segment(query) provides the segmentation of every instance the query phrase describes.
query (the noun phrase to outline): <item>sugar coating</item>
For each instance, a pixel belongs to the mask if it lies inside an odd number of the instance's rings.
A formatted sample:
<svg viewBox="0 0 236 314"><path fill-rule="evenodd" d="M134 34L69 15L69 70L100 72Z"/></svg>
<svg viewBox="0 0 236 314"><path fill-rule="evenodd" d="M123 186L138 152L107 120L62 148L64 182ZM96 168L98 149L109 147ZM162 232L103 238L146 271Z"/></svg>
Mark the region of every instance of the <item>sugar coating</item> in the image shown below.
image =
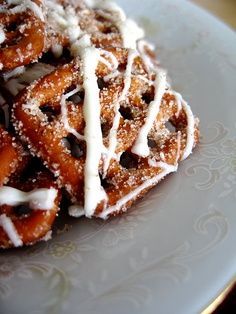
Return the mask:
<svg viewBox="0 0 236 314"><path fill-rule="evenodd" d="M154 47L143 39L144 31L133 21L127 18L123 10L115 4L105 1L81 1L75 6L68 3L62 5L59 1L46 0L39 5L32 1L16 2L7 14L22 13L31 10L33 15L43 21L46 27L44 51L51 50L59 62L62 58L64 46L68 49L73 60L67 64L60 66L38 62L16 68L5 73L3 87L17 99L13 105L12 119L16 133L26 145L31 154L41 159L43 163L54 175L58 186L66 189L70 196L72 204L68 212L75 217L81 216L106 218L124 211L168 174L177 170L179 161L188 157L198 140L198 121L194 116L189 106L182 96L173 90L167 80L166 73L160 66L154 55ZM19 31L22 34L33 25L28 22L20 24ZM5 28L0 26L0 44L4 44L6 35ZM24 62L23 50L19 47L16 51L20 62ZM34 43L28 43L26 53L31 53ZM1 6L0 12L6 13L6 8ZM174 130L168 128L167 122L171 124ZM6 102L0 98L3 107ZM77 150L77 157L72 153ZM47 92L52 96L47 98Z"/></svg>

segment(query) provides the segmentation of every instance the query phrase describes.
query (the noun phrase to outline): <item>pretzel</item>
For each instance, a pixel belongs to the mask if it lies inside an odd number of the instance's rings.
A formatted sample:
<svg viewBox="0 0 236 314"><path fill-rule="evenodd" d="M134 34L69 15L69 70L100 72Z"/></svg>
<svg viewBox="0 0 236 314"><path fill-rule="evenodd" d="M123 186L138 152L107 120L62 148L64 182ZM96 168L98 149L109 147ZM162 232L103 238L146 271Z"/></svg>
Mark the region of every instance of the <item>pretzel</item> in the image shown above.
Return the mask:
<svg viewBox="0 0 236 314"><path fill-rule="evenodd" d="M27 178L27 181L20 180L16 181L15 179L7 186L0 187L0 248L5 248L16 247L24 245L30 245L41 240L46 240L50 238L52 226L58 211L59 199L60 199L54 182L52 177L49 173L42 171L30 178Z"/></svg>
<svg viewBox="0 0 236 314"><path fill-rule="evenodd" d="M136 23L126 18L125 13L113 3L109 3L105 1L101 2L95 2L91 4L87 1L79 1L72 4L71 1L54 1L47 0L46 3L47 12L46 17L47 22L48 46L58 57L62 55L63 48L68 47L74 57L73 44L85 34L89 35L93 44L98 48L119 47L131 48L135 49L137 45L137 41L143 37L144 33L142 29L138 27Z"/></svg>
<svg viewBox="0 0 236 314"><path fill-rule="evenodd" d="M105 218L123 211L168 173L176 170L178 161L185 158L190 154L198 139L198 123L194 118L188 105L174 92L168 89L165 72L159 71L154 75L147 72L145 64L137 53L132 50L111 48L105 51L89 47L82 53L82 61L78 58L68 65L59 68L30 86L18 97L14 107L14 123L17 130L28 144L32 152L42 159L47 166L58 178L59 185L65 187L70 194L74 204L69 212L76 217L80 214L79 206L84 206L86 217L95 216ZM135 166L123 164L127 153L135 162ZM170 132L166 126L167 121L171 122L174 127L174 131ZM66 100L73 95L74 99ZM149 141L153 144L148 145Z"/></svg>
<svg viewBox="0 0 236 314"><path fill-rule="evenodd" d="M0 127L0 159L1 163L0 170L0 187L2 184L6 184L10 176L20 168L21 169L23 168L27 158L27 154L24 151L22 146L18 143L16 141L1 125Z"/></svg>
<svg viewBox="0 0 236 314"><path fill-rule="evenodd" d="M50 230L58 210L59 200L59 195L56 199L56 186L51 174L44 170L37 171L36 175L29 177L29 172L32 167L36 173L36 169L30 160L30 156L24 149L21 144L0 126L0 158L1 162L0 173L0 248L6 248L14 246L28 245L37 241L46 235ZM48 205L45 199L49 202L53 198L57 200L52 205ZM42 208L43 202L47 208ZM29 193L23 193L22 190L26 192L33 191ZM41 208L38 211L37 205ZM27 201L30 204L26 205ZM42 190L35 190L40 188Z"/></svg>
<svg viewBox="0 0 236 314"><path fill-rule="evenodd" d="M1 47L0 52L0 70L6 71L11 70L17 67L31 63L32 61L36 61L43 51L45 44L45 28L44 17L41 6L41 0L34 0L24 1L14 0L16 1L0 0L0 43Z"/></svg>

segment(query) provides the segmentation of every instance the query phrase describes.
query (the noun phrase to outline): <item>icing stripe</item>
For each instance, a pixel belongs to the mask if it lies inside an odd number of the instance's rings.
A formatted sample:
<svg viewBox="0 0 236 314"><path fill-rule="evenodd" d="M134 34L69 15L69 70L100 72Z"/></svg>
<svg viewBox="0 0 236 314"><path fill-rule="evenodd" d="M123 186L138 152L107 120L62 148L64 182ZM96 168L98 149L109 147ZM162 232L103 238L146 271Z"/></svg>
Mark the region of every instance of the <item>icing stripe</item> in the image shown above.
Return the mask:
<svg viewBox="0 0 236 314"><path fill-rule="evenodd" d="M181 133L182 132L178 131L177 136L177 150L175 163L177 164L180 158L181 146Z"/></svg>
<svg viewBox="0 0 236 314"><path fill-rule="evenodd" d="M0 25L0 44L2 44L5 40L6 39L4 30L2 25Z"/></svg>
<svg viewBox="0 0 236 314"><path fill-rule="evenodd" d="M142 40L138 40L137 45L137 49L141 56L146 68L147 72L153 71L152 70L156 72L158 68L157 61L153 61L153 59L146 53L145 48L146 46L150 51L154 51L154 46L145 40L141 39Z"/></svg>
<svg viewBox="0 0 236 314"><path fill-rule="evenodd" d="M105 55L106 57L111 59L111 62L109 68L114 71L115 70L118 68L119 64L117 59L114 55L114 54L109 51L103 50L104 49L99 49L99 50L101 54L101 55ZM107 60L106 62L108 62Z"/></svg>
<svg viewBox="0 0 236 314"><path fill-rule="evenodd" d="M49 8L47 14L47 18L49 25L51 25L53 29L64 35L68 36L70 43L71 48L72 48L74 43L83 33L80 28L79 23L79 19L74 8L72 6L68 5L64 8L61 4L56 3L53 1L46 0L46 6ZM52 52L56 55L54 56L60 57L63 51L62 47L59 45L57 45L53 47ZM74 55L73 53L72 51L72 55Z"/></svg>
<svg viewBox="0 0 236 314"><path fill-rule="evenodd" d="M178 111L180 111L180 106L182 107L186 115L187 119L187 134L186 145L183 152L182 160L186 159L192 152L194 145L194 137L195 125L195 121L194 116L189 105L187 103L182 97L182 95L177 92L173 91L168 91L168 93L173 95L175 96L178 107Z"/></svg>
<svg viewBox="0 0 236 314"><path fill-rule="evenodd" d="M144 37L144 30L137 25L136 22L131 19L127 19L124 21L120 21L116 24L119 29L123 40L123 44L125 48L128 48L135 49L137 44L137 40Z"/></svg>
<svg viewBox="0 0 236 314"><path fill-rule="evenodd" d="M8 0L5 2L9 5L15 5L15 7L13 8L8 8L4 5L0 6L0 13L15 14L21 13L27 11L25 10L30 9L34 14L36 16L41 20L44 21L44 17L42 9L34 2L30 0Z"/></svg>
<svg viewBox="0 0 236 314"><path fill-rule="evenodd" d="M38 189L28 192L23 192L17 189L11 187L5 186L4 186L0 188L0 205L18 206L18 205L26 203L29 203L29 207L34 210L36 209L39 210L49 210L53 208L55 199L56 199L57 195L57 190L53 188L48 189L44 188Z"/></svg>
<svg viewBox="0 0 236 314"><path fill-rule="evenodd" d="M192 151L194 144L194 117L190 107L183 99L182 104L182 105L187 117L187 141L182 158L182 160L186 159L192 152Z"/></svg>
<svg viewBox="0 0 236 314"><path fill-rule="evenodd" d="M84 206L85 214L88 218L92 216L97 206L102 200L106 199L106 193L102 187L98 169L101 158L103 146L103 140L100 119L100 110L99 89L97 83L97 77L95 72L99 61L99 51L93 47L89 47L84 49L81 55L82 61L82 70L84 77L83 85L85 94L84 101L83 110L85 122L85 126L84 135L87 147L86 152L86 157L84 175L84 191L85 195Z"/></svg>
<svg viewBox="0 0 236 314"><path fill-rule="evenodd" d="M154 84L155 90L155 94L154 99L149 105L146 119L144 124L141 128L137 138L133 147L132 148L132 152L138 155L143 157L147 157L149 155L150 151L149 147L148 146L148 141L147 137L158 114L162 98L165 92L166 86L166 72L162 71L160 71L156 74L156 78Z"/></svg>
<svg viewBox="0 0 236 314"><path fill-rule="evenodd" d="M135 21L126 18L126 16L124 12L116 3L108 1L96 1L86 0L85 2L86 4L89 8L105 10L107 12L101 11L99 11L99 15L100 15L105 18L108 19L114 23L118 29L121 35L123 43L124 48L128 48L135 49L136 47L137 40L143 38L145 34L143 29L138 26Z"/></svg>
<svg viewBox="0 0 236 314"><path fill-rule="evenodd" d="M113 206L111 206L105 209L98 217L105 219L109 217L108 216L114 212L121 210L124 205L131 200L136 198L142 191L148 188L153 185L156 185L162 178L168 174L177 170L177 165L169 165L165 163L161 162L157 162L156 164L155 162L155 167L159 167L163 169L163 171L154 177L148 180L147 180L135 189L122 198Z"/></svg>
<svg viewBox="0 0 236 314"><path fill-rule="evenodd" d="M61 103L60 101L61 109L61 113L62 119L61 119L63 123L66 130L70 133L74 135L77 139L82 140L84 139L84 136L78 133L74 128L70 127L68 120L67 113L67 107L66 100L70 97L77 93L77 92L81 90L81 86L78 86L77 88L66 94L61 97Z"/></svg>
<svg viewBox="0 0 236 314"><path fill-rule="evenodd" d="M9 238L15 247L18 247L23 245L23 243L14 225L9 217L8 218L5 214L1 214L3 215L0 215L0 225L6 233Z"/></svg>
<svg viewBox="0 0 236 314"><path fill-rule="evenodd" d="M69 211L69 215L73 217L77 218L81 217L85 215L85 212L84 207L78 204L74 204L74 205L69 206L68 211Z"/></svg>

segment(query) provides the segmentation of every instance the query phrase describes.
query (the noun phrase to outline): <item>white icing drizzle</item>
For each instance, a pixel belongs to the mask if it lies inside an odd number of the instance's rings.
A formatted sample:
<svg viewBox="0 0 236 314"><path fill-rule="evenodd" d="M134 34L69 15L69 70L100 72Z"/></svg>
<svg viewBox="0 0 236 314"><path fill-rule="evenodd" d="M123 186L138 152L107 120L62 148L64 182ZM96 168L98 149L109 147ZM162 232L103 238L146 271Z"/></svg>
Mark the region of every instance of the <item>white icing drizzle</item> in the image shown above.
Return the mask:
<svg viewBox="0 0 236 314"><path fill-rule="evenodd" d="M137 25L136 22L130 19L127 19L125 14L123 10L116 4L112 2L108 1L96 1L86 0L85 2L89 8L105 10L103 11L99 11L99 14L105 18L109 19L111 21L115 24L119 31L121 35L124 47L127 48L135 49L136 47L137 40L138 40L144 37L144 30Z"/></svg>
<svg viewBox="0 0 236 314"><path fill-rule="evenodd" d="M62 55L63 51L63 46L60 44L56 44L52 46L51 49L52 52L55 57L58 58Z"/></svg>
<svg viewBox="0 0 236 314"><path fill-rule="evenodd" d="M177 136L177 150L175 164L177 164L179 160L180 156L181 148L181 133L182 132L178 131Z"/></svg>
<svg viewBox="0 0 236 314"><path fill-rule="evenodd" d="M141 75L136 75L136 77L143 81L150 86L153 86L154 84L155 83L151 80L150 80L147 78Z"/></svg>
<svg viewBox="0 0 236 314"><path fill-rule="evenodd" d="M148 141L147 137L158 114L162 98L165 92L166 86L166 72L162 71L160 71L156 73L155 83L154 81L155 93L154 99L149 105L147 115L144 125L141 128L134 145L132 148L132 152L138 155L143 157L147 157L148 156L150 152L150 148L148 146Z"/></svg>
<svg viewBox="0 0 236 314"><path fill-rule="evenodd" d="M5 40L6 38L5 33L3 27L4 26L0 24L0 44L2 44Z"/></svg>
<svg viewBox="0 0 236 314"><path fill-rule="evenodd" d="M113 156L114 155L117 144L117 131L119 127L121 115L119 111L120 107L120 103L125 100L127 94L129 90L131 83L131 79L133 62L136 56L137 56L137 52L134 50L130 50L128 56L126 69L124 75L124 87L121 94L114 105L114 110L115 114L112 127L110 130L108 137L109 139L109 143L107 155L104 162L103 175L104 177L110 164L110 161Z"/></svg>
<svg viewBox="0 0 236 314"><path fill-rule="evenodd" d="M99 175L99 163L104 152L104 148L100 120L100 108L99 89L97 83L96 69L101 57L101 51L91 45L90 37L88 34L84 34L81 38L75 40L71 46L71 51L74 56L78 56L79 55L82 61L83 85L85 96L84 98L83 111L85 122L84 139L86 142L86 157L84 173L84 212L87 217L91 217L94 213L98 204L104 199L106 202L107 197L105 192L101 185L101 181ZM62 109L63 121L70 133L74 134L77 138L81 137L78 132L70 127L68 122L66 110L66 98L62 99ZM76 206L71 206L70 213L74 216L80 216L80 209ZM114 66L116 66L116 61L109 55ZM69 96L73 95L76 91L73 91ZM68 98L68 94L64 96Z"/></svg>
<svg viewBox="0 0 236 314"><path fill-rule="evenodd" d="M154 46L145 40L143 39L141 39L137 41L137 49L141 56L146 68L147 72L153 71L156 72L158 68L158 64L157 61L153 61L153 59L146 53L145 48L146 46L149 50L154 51Z"/></svg>
<svg viewBox="0 0 236 314"><path fill-rule="evenodd" d="M99 60L100 62L107 66L109 70L112 70L112 68L111 64L108 60L101 56L100 55Z"/></svg>
<svg viewBox="0 0 236 314"><path fill-rule="evenodd" d="M46 0L47 14L47 19L52 28L59 32L66 35L69 38L71 54L74 56L78 55L77 46L81 46L81 43L78 43L78 38L86 34L86 33L81 30L79 24L79 18L74 8L69 5L64 8L61 4L56 3L51 0ZM130 48L135 49L137 40L144 37L144 31L132 20L126 18L125 14L121 8L114 3L105 1L85 1L85 2L89 8L104 10L105 11L99 11L99 13L106 18L110 19L116 26L120 32L123 42L123 46L126 48ZM59 45L55 45L52 50L54 54L58 57L62 54L62 47ZM107 62L106 60L103 61Z"/></svg>
<svg viewBox="0 0 236 314"><path fill-rule="evenodd" d="M79 19L74 8L69 5L65 7L51 0L46 0L47 14L47 19L56 30L64 34L69 38L71 55L75 57L80 56L82 60L82 71L84 79L83 86L85 93L83 109L85 124L84 137L69 125L67 113L67 99L77 93L82 87L78 86L72 91L61 97L61 111L62 121L66 130L80 140L85 140L87 149L84 173L84 208L76 204L69 207L70 216L78 217L85 215L89 217L93 216L98 205L102 201L107 202L107 196L101 184L99 173L99 165L102 157L104 157L103 174L105 176L111 160L114 156L119 159L115 154L117 143L117 133L120 121L120 103L125 100L131 84L133 62L138 53L133 49L137 48L143 60L148 72L153 70L156 74L155 82L139 76L149 85L153 84L155 88L155 94L154 99L149 105L145 122L140 131L131 152L144 157L149 156L150 152L148 145L148 135L158 114L162 98L167 87L166 74L145 52L145 46L154 49L146 42L140 39L144 37L144 32L132 19L127 19L123 10L114 3L106 1L85 0L85 2L89 8L97 9L99 14L113 22L119 31L125 48L130 48L128 56L127 65L124 75L124 87L114 106L115 115L112 127L109 133L109 141L108 148L104 148L101 128L99 90L97 82L96 69L99 62L105 64L112 72L103 79L108 80L120 74L116 57L110 52L92 47L89 35L81 31L79 24ZM31 208L46 210L52 208L57 194L56 189L39 189L27 193L8 187L1 187L0 192L0 205L7 201L7 205L16 205L28 202ZM178 148L176 160L176 165L170 165L162 161L148 160L150 167L160 167L162 171L154 177L145 181L139 186L122 198L114 205L103 210L99 217L106 219L112 213L121 209L126 203L135 198L145 189L157 183L166 175L177 170L177 162L179 158L181 140L178 132L177 142ZM47 68L45 72L37 74L36 67L41 69L41 65L37 64L23 72L24 67L20 67L4 75L6 80L11 79L5 84L14 96L29 83L41 76L51 72L54 68ZM187 136L186 145L182 159L186 158L191 152L194 144L194 118L190 108L180 94L173 92L179 109L183 107L187 117ZM31 0L6 0L7 5L16 5L8 10L5 5L0 6L0 12L6 12L12 14L19 13L29 9L43 21L44 16L41 8ZM0 224L4 229L15 246L23 245L10 219L5 215L0 215ZM62 54L62 45L55 45L52 49L53 53L58 57ZM5 39L4 29L0 25L0 45ZM26 107L31 110L36 110L34 104L28 103ZM19 78L10 78L19 74ZM32 68L32 74L28 73Z"/></svg>
<svg viewBox="0 0 236 314"><path fill-rule="evenodd" d="M47 0L46 5L48 9L47 14L47 18L49 25L51 25L53 29L65 35L69 38L70 44L71 45L83 34L80 28L79 23L79 19L74 8L73 7L69 5L64 8L62 5L51 0ZM58 57L62 54L63 49L60 45L56 45L52 50L53 54L54 52L57 58Z"/></svg>
<svg viewBox="0 0 236 314"><path fill-rule="evenodd" d="M36 209L39 210L49 210L53 208L55 200L57 196L57 190L53 188L48 189L44 188L38 189L28 192L23 192L17 189L8 186L4 186L0 188L0 205L2 205L17 206L25 203L29 203L29 207L34 210Z"/></svg>
<svg viewBox="0 0 236 314"><path fill-rule="evenodd" d="M47 116L40 110L39 106L38 99L30 99L28 102L22 105L22 109L28 111L30 115L35 116L36 116L43 122L47 121Z"/></svg>
<svg viewBox="0 0 236 314"><path fill-rule="evenodd" d="M11 78L8 82L6 82L4 86L13 96L17 95L20 91L34 81L45 75L50 73L51 72L55 69L55 67L51 65L42 63L38 62L40 63L36 63L31 66L27 67L24 68L24 72L22 68L22 74L15 78ZM11 74L14 70L10 72Z"/></svg>
<svg viewBox="0 0 236 314"><path fill-rule="evenodd" d="M161 162L156 162L154 167L158 167L162 168L162 171L157 175L152 178L145 181L142 184L132 191L119 200L117 202L114 206L111 206L105 209L98 217L105 219L109 217L108 216L114 212L120 211L125 204L131 200L136 198L142 191L148 188L153 185L156 185L162 178L168 174L177 170L177 165L171 165Z"/></svg>
<svg viewBox="0 0 236 314"><path fill-rule="evenodd" d="M69 206L68 211L69 211L69 215L73 217L77 218L81 217L85 215L85 212L84 207L78 204L74 204L74 205Z"/></svg>
<svg viewBox="0 0 236 314"><path fill-rule="evenodd" d="M84 209L86 217L91 217L94 213L98 204L107 197L105 192L101 185L98 168L102 152L103 142L100 119L100 112L99 89L97 83L97 77L95 72L98 64L100 55L97 49L93 47L89 47L84 49L81 56L82 62L82 69L84 77L83 85L85 93L83 109L84 116L86 127L85 125L84 135L86 142L87 149L86 150L86 157L84 173L84 192L85 196L84 205Z"/></svg>
<svg viewBox="0 0 236 314"><path fill-rule="evenodd" d="M174 91L169 91L167 92L175 96L177 103L179 109L180 103L186 115L187 119L187 134L186 145L183 152L182 160L186 159L192 152L192 150L194 146L194 137L195 125L195 121L194 116L189 105L187 103L182 97L182 95Z"/></svg>
<svg viewBox="0 0 236 314"><path fill-rule="evenodd" d="M186 159L192 152L192 151L194 144L194 117L190 107L183 99L182 105L187 117L187 140L185 148L183 153L182 160Z"/></svg>
<svg viewBox="0 0 236 314"><path fill-rule="evenodd" d="M49 230L45 235L43 238L40 239L43 241L49 241L52 237L52 230Z"/></svg>
<svg viewBox="0 0 236 314"><path fill-rule="evenodd" d="M70 49L71 54L75 57L80 56L83 52L83 50L87 47L91 47L90 35L86 34L85 33L82 37L72 43Z"/></svg>
<svg viewBox="0 0 236 314"><path fill-rule="evenodd" d="M121 33L123 40L123 44L125 48L130 48L134 49L136 48L137 40L143 37L144 37L144 32L142 28L138 27L138 26L135 21L134 21L131 19L127 19L124 21L120 21L117 25Z"/></svg>
<svg viewBox="0 0 236 314"><path fill-rule="evenodd" d="M65 129L70 133L74 135L77 139L82 140L84 139L84 136L79 133L73 128L69 125L69 123L67 113L67 105L66 100L70 97L74 95L79 91L81 90L81 86L78 86L78 87L66 94L61 97L61 103L60 101L61 109L61 115L62 119L61 119L63 124L64 124Z"/></svg>
<svg viewBox="0 0 236 314"><path fill-rule="evenodd" d="M126 16L124 12L115 2L104 0L84 0L84 2L87 6L88 7L94 9L98 9L105 10L111 13L116 14L121 18L119 19L125 20L126 18Z"/></svg>
<svg viewBox="0 0 236 314"><path fill-rule="evenodd" d="M106 60L105 63L111 71L115 71L118 68L119 64L117 59L114 55L114 54L109 51L103 50L104 49L99 49L101 55L103 55L110 59L111 62L110 62L106 59L103 58L103 60Z"/></svg>
<svg viewBox="0 0 236 314"><path fill-rule="evenodd" d="M120 75L120 72L117 70L114 71L107 75L103 77L104 82L108 82L108 81L113 79Z"/></svg>
<svg viewBox="0 0 236 314"><path fill-rule="evenodd" d="M15 14L21 13L27 11L25 10L30 9L34 14L36 16L41 20L44 21L44 15L42 9L34 2L30 0L6 0L7 5L9 6L14 5L14 7L12 8L8 8L7 6L3 5L0 6L0 13Z"/></svg>
<svg viewBox="0 0 236 314"><path fill-rule="evenodd" d="M6 214L2 214L1 216L0 214L0 225L6 233L8 237L11 241L14 246L17 247L24 245L12 221L9 217L6 216Z"/></svg>

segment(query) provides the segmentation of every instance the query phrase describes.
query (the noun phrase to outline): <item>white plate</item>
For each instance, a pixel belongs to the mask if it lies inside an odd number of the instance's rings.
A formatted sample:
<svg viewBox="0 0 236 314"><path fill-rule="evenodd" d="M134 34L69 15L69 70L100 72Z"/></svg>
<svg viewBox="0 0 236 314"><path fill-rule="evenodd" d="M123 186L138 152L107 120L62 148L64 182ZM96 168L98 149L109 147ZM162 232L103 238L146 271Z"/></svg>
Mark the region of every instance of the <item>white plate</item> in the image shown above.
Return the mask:
<svg viewBox="0 0 236 314"><path fill-rule="evenodd" d="M184 95L191 105L194 112L201 120L201 144L191 157L181 165L178 172L168 177L129 213L106 222L98 220L68 220L68 231L54 237L53 241L37 245L31 248L1 252L0 263L0 312L13 314L80 313L125 313L133 314L144 313L196 313L203 309L231 279L236 271L236 252L235 248L236 230L236 122L235 90L236 67L236 34L214 18L189 3L175 0L151 0L147 1L121 0L120 4L145 27L149 36L156 44L163 65L168 68L174 87Z"/></svg>

